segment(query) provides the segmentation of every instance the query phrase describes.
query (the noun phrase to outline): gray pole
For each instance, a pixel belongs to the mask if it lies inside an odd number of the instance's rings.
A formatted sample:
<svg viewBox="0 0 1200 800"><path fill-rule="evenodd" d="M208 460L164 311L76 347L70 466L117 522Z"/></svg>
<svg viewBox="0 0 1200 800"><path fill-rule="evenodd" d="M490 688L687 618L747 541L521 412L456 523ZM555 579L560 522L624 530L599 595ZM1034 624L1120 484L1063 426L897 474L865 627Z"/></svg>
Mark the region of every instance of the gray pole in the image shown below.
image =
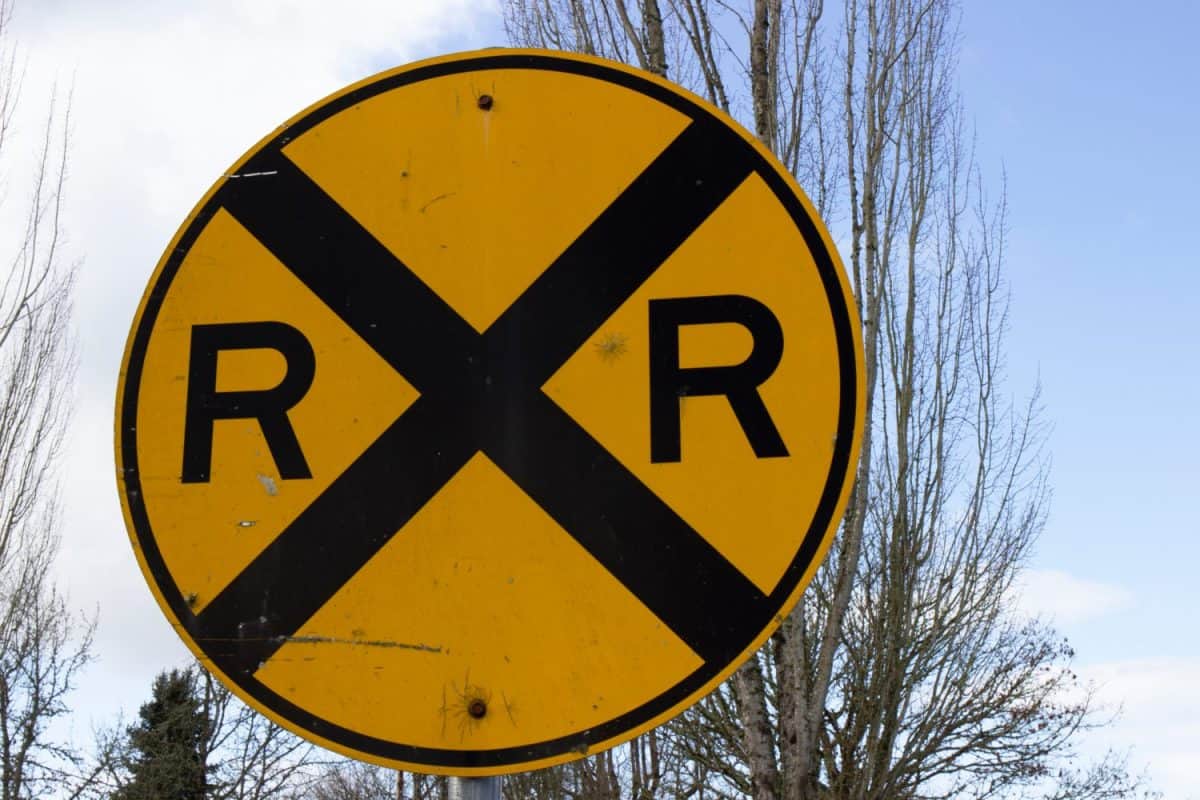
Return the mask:
<svg viewBox="0 0 1200 800"><path fill-rule="evenodd" d="M449 800L502 800L502 776L491 776L490 777L476 778L450 777L449 782Z"/></svg>

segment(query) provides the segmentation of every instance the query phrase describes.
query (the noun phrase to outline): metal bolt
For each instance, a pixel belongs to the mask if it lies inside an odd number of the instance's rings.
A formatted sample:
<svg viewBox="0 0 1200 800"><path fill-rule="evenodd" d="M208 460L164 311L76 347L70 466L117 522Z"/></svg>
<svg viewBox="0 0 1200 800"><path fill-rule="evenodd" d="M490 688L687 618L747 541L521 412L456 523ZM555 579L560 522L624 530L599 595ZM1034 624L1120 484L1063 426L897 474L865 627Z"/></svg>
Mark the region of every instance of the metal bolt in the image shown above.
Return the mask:
<svg viewBox="0 0 1200 800"><path fill-rule="evenodd" d="M477 99L477 104L480 109L486 111L492 108L494 101L493 97L488 94L481 94Z"/></svg>
<svg viewBox="0 0 1200 800"><path fill-rule="evenodd" d="M484 700L476 698L472 700L468 706L468 712L470 716L476 719L481 719L487 714L487 706Z"/></svg>

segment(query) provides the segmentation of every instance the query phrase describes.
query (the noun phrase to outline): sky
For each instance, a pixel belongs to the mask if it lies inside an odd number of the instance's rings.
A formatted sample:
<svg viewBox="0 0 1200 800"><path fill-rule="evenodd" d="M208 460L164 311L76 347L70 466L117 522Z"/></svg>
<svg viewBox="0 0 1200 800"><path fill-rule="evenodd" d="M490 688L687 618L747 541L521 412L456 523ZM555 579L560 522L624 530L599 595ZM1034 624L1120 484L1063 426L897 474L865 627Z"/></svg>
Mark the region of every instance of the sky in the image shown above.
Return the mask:
<svg viewBox="0 0 1200 800"><path fill-rule="evenodd" d="M1200 522L1188 509L1200 473L1194 460L1200 429L1193 407L1200 394L1196 365L1195 296L1200 283L1200 259L1192 241L1200 167L1192 154L1200 104L1186 31L1200 22L1200 8L1186 1L1142 4L1136 13L1119 3L1017 3L965 3L961 82L968 108L975 118L983 164L1006 173L1010 205L1009 273L1013 300L1009 360L1013 388L1040 379L1051 436L1053 500L1048 525L1041 539L1028 600L1056 609L1059 626L1076 647L1084 675L1099 682L1102 697L1124 710L1110 737L1115 746L1134 746L1134 761L1148 763L1157 784L1170 797L1200 797L1195 767L1200 759L1200 630L1195 611L1200 596L1192 569L1200 557Z"/></svg>
<svg viewBox="0 0 1200 800"><path fill-rule="evenodd" d="M1200 518L1194 512L1198 444L1195 310L1200 271L1193 240L1200 166L1194 154L1200 107L1193 57L1200 9L1188 2L1121 3L963 2L960 79L965 106L977 129L979 162L992 186L1006 179L1010 216L1008 270L1012 299L1008 389L1021 396L1039 382L1050 433L1052 504L1048 523L1026 576L1023 606L1052 620L1076 648L1080 675L1096 682L1101 700L1122 713L1091 745L1127 750L1168 798L1200 798L1200 634L1194 566L1200 559ZM128 545L114 484L111 433L116 380L129 323L161 250L203 192L244 150L293 113L356 79L418 58L505 43L497 5L469 0L348 0L335 4L298 0L186 2L154 0L21 0L14 29L27 61L25 129L34 131L50 84L74 87L67 228L71 255L81 260L76 314L81 352L78 406L64 468L66 520L59 570L74 606L99 612L96 655L79 688L75 736L135 712L157 670L185 661L186 653L151 598Z"/></svg>

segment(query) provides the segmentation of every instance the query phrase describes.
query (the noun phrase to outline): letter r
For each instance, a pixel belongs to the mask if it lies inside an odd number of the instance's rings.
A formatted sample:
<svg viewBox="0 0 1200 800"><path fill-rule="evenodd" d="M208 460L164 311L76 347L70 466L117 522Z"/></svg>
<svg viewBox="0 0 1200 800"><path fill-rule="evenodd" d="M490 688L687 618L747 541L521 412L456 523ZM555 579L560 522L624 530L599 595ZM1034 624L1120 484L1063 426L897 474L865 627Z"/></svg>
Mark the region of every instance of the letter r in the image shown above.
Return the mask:
<svg viewBox="0 0 1200 800"><path fill-rule="evenodd" d="M182 479L183 483L204 483L210 480L214 421L221 419L256 419L282 479L311 478L311 474L287 414L308 392L315 374L315 357L311 344L299 330L282 322L264 321L259 322L201 325L193 325L190 350L183 450ZM272 349L284 356L286 364L285 376L275 388L250 391L218 392L216 388L218 354L221 350Z"/></svg>
<svg viewBox="0 0 1200 800"><path fill-rule="evenodd" d="M726 397L757 458L785 457L789 454L757 388L772 375L780 362L783 351L783 333L779 321L766 305L752 298L739 294L650 300L649 310L651 463L677 462L681 460L680 399L686 396L722 395ZM679 328L685 325L713 324L736 323L749 330L753 342L751 354L739 365L681 368L679 358Z"/></svg>

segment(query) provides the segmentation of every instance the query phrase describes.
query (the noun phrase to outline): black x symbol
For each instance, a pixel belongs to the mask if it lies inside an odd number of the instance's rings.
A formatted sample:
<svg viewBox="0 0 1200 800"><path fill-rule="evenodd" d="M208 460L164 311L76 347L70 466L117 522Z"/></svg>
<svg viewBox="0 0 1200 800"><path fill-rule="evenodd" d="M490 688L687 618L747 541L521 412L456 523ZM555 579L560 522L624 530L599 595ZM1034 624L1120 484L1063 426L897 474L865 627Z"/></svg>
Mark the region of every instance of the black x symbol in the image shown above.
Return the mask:
<svg viewBox="0 0 1200 800"><path fill-rule="evenodd" d="M754 169L753 150L716 120L697 119L688 126L481 336L276 147L255 156L242 170L262 177L227 182L215 200L421 393L419 398L199 614L185 621L193 637L227 674L251 675L373 557L477 452L483 452L702 659L725 663L764 626L773 609L762 592L540 390L542 386Z"/></svg>

